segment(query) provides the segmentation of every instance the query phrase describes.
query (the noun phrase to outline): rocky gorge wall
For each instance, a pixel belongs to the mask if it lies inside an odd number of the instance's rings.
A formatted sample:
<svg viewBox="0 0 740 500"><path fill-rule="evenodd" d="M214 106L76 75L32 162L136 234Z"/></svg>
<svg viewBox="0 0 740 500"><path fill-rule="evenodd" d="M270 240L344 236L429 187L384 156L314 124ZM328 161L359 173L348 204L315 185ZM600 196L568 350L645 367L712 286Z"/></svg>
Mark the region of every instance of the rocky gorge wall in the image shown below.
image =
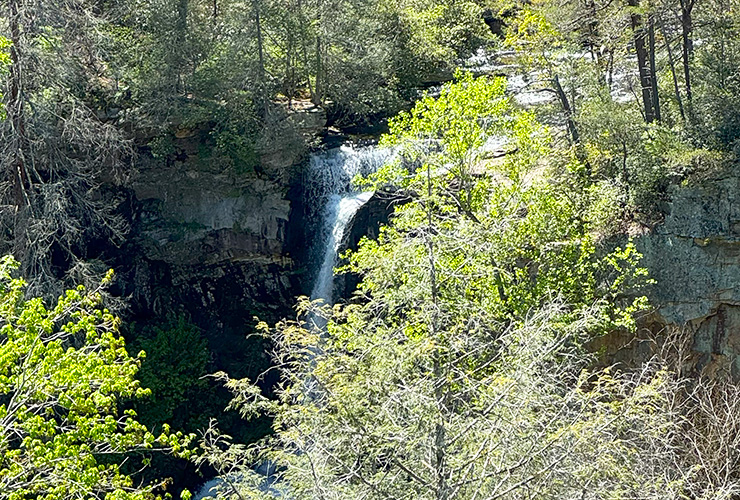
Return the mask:
<svg viewBox="0 0 740 500"><path fill-rule="evenodd" d="M216 357L216 366L240 373L246 364L234 347L241 345L254 315L271 317L281 314L291 301L293 263L286 248L286 229L290 216L287 181L278 176L240 175L213 167L206 169L194 154L164 167L156 161L141 165L132 185L133 197L132 231L124 253L132 259L130 266L120 267L133 314L141 319L183 311L204 332Z"/></svg>
<svg viewBox="0 0 740 500"><path fill-rule="evenodd" d="M642 326L636 336L615 333L597 342L595 347L605 353L607 359L632 365L647 360L661 347L666 336L675 331L691 349L684 368L690 373L740 379L740 177L728 174L716 176L686 185L672 186L665 220L649 233L635 239L636 246L643 255L642 265L648 269L651 277L655 282L647 291L655 310L641 321Z"/></svg>
<svg viewBox="0 0 740 500"><path fill-rule="evenodd" d="M141 138L133 171L125 186L109 186L120 202L118 212L130 227L124 243L118 247L107 241L95 241L88 244L104 269L113 268L117 277L109 292L122 298L125 307L117 312L123 320L123 333L134 352L145 347L147 352L141 373L146 372L148 362L154 363L157 379L148 383L154 393L137 408L141 420L155 428L165 421L186 432L198 432L206 428L211 418L217 418L220 430L242 443L262 437L271 430L268 419L244 424L237 412L224 411L232 397L221 381L206 376L222 370L235 378L256 378L272 365L266 341L248 335L254 333L255 316L271 324L291 314L296 295L306 294L305 228L302 219L303 209L299 184L310 147L326 128L326 112L318 107L298 106L294 110L275 109L256 146L257 164L244 166L219 152L207 123L191 129L177 129L168 134L165 153L151 150L152 138ZM206 468L198 471L188 462L155 455L152 468L147 470L153 480L165 474L174 478L177 487L195 488L214 473ZM198 339L172 331L184 324L197 327ZM275 381L268 376L264 383L267 390ZM205 366L190 363L205 358Z"/></svg>
<svg viewBox="0 0 740 500"><path fill-rule="evenodd" d="M133 341L142 327L164 325L170 318L181 316L198 327L209 348L208 373L224 371L235 377L255 377L269 366L270 361L263 342L246 337L252 332L255 316L270 323L290 314L297 294L305 293L302 279L304 262L296 262L295 255L301 254L300 241L290 236L301 226L301 206L295 203L295 185L308 150L306 146L326 125L326 113L321 109L311 108L283 116L285 133L272 139L259 150L259 164L254 169L245 169L215 154L209 142L209 130L178 130L173 134L172 147L167 155L156 157L143 147L127 190L124 212L130 227L125 245L107 252L106 265L115 269L117 278L114 292L126 299L127 307L121 314L128 327L129 341ZM221 394L227 403L229 394Z"/></svg>

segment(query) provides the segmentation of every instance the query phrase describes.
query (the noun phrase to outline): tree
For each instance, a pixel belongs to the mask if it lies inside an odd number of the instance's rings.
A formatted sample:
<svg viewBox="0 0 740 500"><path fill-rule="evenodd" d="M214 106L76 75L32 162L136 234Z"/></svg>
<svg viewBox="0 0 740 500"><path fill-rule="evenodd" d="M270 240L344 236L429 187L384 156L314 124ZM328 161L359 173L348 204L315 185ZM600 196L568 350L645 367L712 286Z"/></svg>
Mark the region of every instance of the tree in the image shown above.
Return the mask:
<svg viewBox="0 0 740 500"><path fill-rule="evenodd" d="M151 429L156 429L165 422L175 428L195 431L208 425L202 412L207 406L206 396L208 385L203 378L207 373L207 366L209 355L208 344L198 328L181 315L175 318L171 316L166 323L160 326L148 326L136 331L130 352L145 351L147 355L141 366L139 377L142 383L151 393L150 397L142 398L136 406L140 420Z"/></svg>
<svg viewBox="0 0 740 500"><path fill-rule="evenodd" d="M693 126L690 130L697 141L717 149L733 150L740 138L740 128L738 128L740 113L738 62L740 58L740 44L736 33L740 26L740 20L737 14L738 6L736 1L703 1L696 4L692 11L692 31L696 40L702 39L702 44L689 42L691 49L689 60L693 73L691 78Z"/></svg>
<svg viewBox="0 0 740 500"><path fill-rule="evenodd" d="M0 498L12 500L62 500L83 498L129 500L150 498L155 485L137 485L122 469L130 452L150 452L156 448L186 453L187 440L182 434L172 434L166 429L157 437L136 421L136 412L120 408L126 400L148 394L148 390L141 388L135 378L141 357L129 357L117 332L119 320L101 307L100 289L86 291L82 286L66 292L52 308L47 308L41 298L24 299L26 282L11 276L18 265L11 257L4 257L0 265Z"/></svg>
<svg viewBox="0 0 740 500"><path fill-rule="evenodd" d="M634 311L642 305L627 298L645 276L632 245L600 258L577 216L579 197L563 180L569 172L541 164L553 155L546 132L527 114L512 111L501 82L467 77L444 87L438 100L427 98L391 124L390 140L400 148L400 160L381 171L373 180L415 192L415 200L399 208L377 241L365 240L350 258L350 268L364 277L353 303L327 308L301 301L296 321L284 321L273 330L263 325L276 344L276 362L282 376L277 401L266 399L250 381L228 381L236 395L234 406L250 417L265 411L275 417L275 436L258 446L218 450L228 442L214 431L202 442L207 456L225 475L223 498L278 497L332 499L600 498L639 495L643 498L664 498L680 491L681 481L660 452L639 458L675 428L667 416L670 387L660 369L634 378L584 371L589 361L579 347L583 340L608 328L630 328ZM491 132L506 136L512 151L501 164L486 162L481 147ZM262 460L270 460L277 469L278 482L268 486L248 467ZM311 313L325 315L326 331L311 322ZM462 183L461 164L476 180ZM460 196L456 189L472 191L470 196Z"/></svg>
<svg viewBox="0 0 740 500"><path fill-rule="evenodd" d="M10 0L2 4L9 27L8 48L11 57L4 72L4 102L7 118L0 123L0 181L1 226L3 235L0 245L18 257L34 291L44 288L59 293L59 277L87 257L87 242L95 238L104 238L119 243L126 231L125 224L115 214L117 199L102 187L102 173L115 184L122 181L126 174L125 163L129 144L115 127L103 118L107 111L104 106L98 107L91 96L109 91L101 41L103 20L93 2L81 0L64 0L57 2L24 2Z"/></svg>
<svg viewBox="0 0 740 500"><path fill-rule="evenodd" d="M657 73L655 63L655 32L652 14L645 15L641 13L639 0L628 0L629 13L631 26L634 36L633 40L636 54L643 106L644 119L648 123L661 120L657 81Z"/></svg>
<svg viewBox="0 0 740 500"><path fill-rule="evenodd" d="M562 110L571 144L580 145L580 133L576 118L576 89L583 80L577 83L570 80L577 72L574 67L574 41L569 38L550 22L545 12L531 8L524 8L517 15L507 33L506 43L515 49L523 67L531 71L544 73L545 88L554 93ZM566 92L561 81L563 75L570 81L571 96ZM595 40L588 42L594 44Z"/></svg>
<svg viewBox="0 0 740 500"><path fill-rule="evenodd" d="M692 111L691 106L692 101L691 68L694 50L693 29L693 10L696 3L695 0L681 0L681 13L680 17L681 23L682 45L682 57L684 76L684 82L687 100L689 107L689 114Z"/></svg>

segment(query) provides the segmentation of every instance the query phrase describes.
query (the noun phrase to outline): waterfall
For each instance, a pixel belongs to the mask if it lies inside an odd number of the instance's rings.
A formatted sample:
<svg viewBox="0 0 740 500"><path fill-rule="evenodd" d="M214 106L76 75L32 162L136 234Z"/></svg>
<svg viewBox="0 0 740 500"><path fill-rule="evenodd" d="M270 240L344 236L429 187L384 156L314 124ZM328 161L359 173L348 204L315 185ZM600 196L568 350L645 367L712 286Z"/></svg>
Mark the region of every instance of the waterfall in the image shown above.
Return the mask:
<svg viewBox="0 0 740 500"><path fill-rule="evenodd" d="M329 234L327 240L324 244L324 253L322 261L311 295L311 299L323 299L328 303L332 301L333 283L333 271L337 264L339 251L341 246L347 225L355 214L372 196L373 192L366 192L358 194L342 196L333 194L326 208L326 222L330 229L325 231Z"/></svg>
<svg viewBox="0 0 740 500"><path fill-rule="evenodd" d="M379 148L374 146L356 147L348 144L341 147L312 155L303 179L304 201L310 226L317 228L317 238L312 243L317 271L310 299L322 299L329 304L333 303L334 272L347 227L356 213L372 196L373 192L358 192L352 185L352 180L357 174L366 175L377 171L392 155L392 150ZM256 465L254 471L265 478L261 486L263 492L271 491L275 481L274 465L266 462ZM223 487L224 479L217 477L203 485L193 499L200 500L216 496L219 487ZM317 318L313 318L317 324L323 323Z"/></svg>
<svg viewBox="0 0 740 500"><path fill-rule="evenodd" d="M319 222L315 224L319 229L313 252L317 270L310 299L322 299L329 304L333 303L334 270L338 261L338 254L345 236L347 226L357 212L372 196L373 192L359 192L353 188L351 180L357 175L367 175L378 170L392 155L392 150L372 146L360 147L345 145L339 148L312 155L304 180L306 204L309 208L309 218Z"/></svg>

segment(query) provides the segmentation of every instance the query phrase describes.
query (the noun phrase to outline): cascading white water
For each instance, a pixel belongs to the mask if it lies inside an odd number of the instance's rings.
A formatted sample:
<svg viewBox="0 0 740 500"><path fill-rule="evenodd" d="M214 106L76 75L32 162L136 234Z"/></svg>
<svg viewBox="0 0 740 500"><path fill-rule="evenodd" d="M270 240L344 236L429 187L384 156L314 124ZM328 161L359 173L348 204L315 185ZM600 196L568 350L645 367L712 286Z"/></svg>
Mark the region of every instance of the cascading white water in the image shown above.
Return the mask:
<svg viewBox="0 0 740 500"><path fill-rule="evenodd" d="M332 304L334 270L347 226L357 212L372 196L372 192L359 192L352 187L352 180L357 174L366 175L376 171L392 156L392 150L379 148L373 146L359 147L344 145L339 148L312 155L303 180L304 193L304 203L307 208L309 221L319 228L316 241L312 242L317 262L319 266L310 299L322 299L327 303ZM262 491L271 491L275 481L274 471L269 463L262 463L255 467L255 471L264 477ZM217 496L218 489L224 484L223 478L217 477L201 487L194 500Z"/></svg>
<svg viewBox="0 0 740 500"><path fill-rule="evenodd" d="M326 209L326 222L331 225L328 241L326 241L323 258L311 295L311 299L323 299L327 303L332 300L333 284L333 271L337 264L339 252L347 226L356 212L371 198L373 192L365 192L360 194L343 196L337 195L332 195Z"/></svg>
<svg viewBox="0 0 740 500"><path fill-rule="evenodd" d="M356 175L366 175L374 172L387 161L392 154L391 150L369 146L356 148L347 144L339 148L313 155L311 159L304 185L307 205L316 207L317 203L324 206L320 213L321 223L314 253L318 268L310 299L322 299L330 305L333 301L333 285L334 269L337 264L339 251L344 238L347 226L357 212L372 196L372 192L359 193L353 189L351 182Z"/></svg>

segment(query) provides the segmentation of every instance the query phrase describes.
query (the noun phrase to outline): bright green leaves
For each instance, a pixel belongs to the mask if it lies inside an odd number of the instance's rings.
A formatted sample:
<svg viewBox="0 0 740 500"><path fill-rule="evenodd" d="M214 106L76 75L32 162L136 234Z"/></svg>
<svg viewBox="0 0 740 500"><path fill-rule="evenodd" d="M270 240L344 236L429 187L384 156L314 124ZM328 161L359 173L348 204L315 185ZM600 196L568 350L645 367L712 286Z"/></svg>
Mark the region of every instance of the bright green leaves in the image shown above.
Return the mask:
<svg viewBox="0 0 740 500"><path fill-rule="evenodd" d="M442 86L439 98L424 96L409 113L404 112L389 121L390 132L382 141L383 145L399 147L402 158L407 162L424 161L437 171L448 168L453 174L468 176L480 153L480 149L491 135L502 133L505 128L504 113L510 109L509 98L505 95L506 83L502 78L491 80L484 78L475 79L469 74L457 73L456 82ZM424 171L411 172L412 176L397 176L403 172L397 168L394 175L391 165L370 178L376 183L394 183L406 188L415 174Z"/></svg>
<svg viewBox="0 0 740 500"><path fill-rule="evenodd" d="M119 463L123 455L133 450L159 448L187 454L183 446L190 439L167 431L157 438L136 421L135 412L119 412L120 401L146 394L135 379L140 361L128 355L117 331L119 320L101 306L101 296L98 291L88 292L82 287L67 291L52 309L47 309L40 298L24 299L24 281L11 278L17 264L11 257L4 257L0 267L0 430L0 497L16 500L62 500L70 498L101 498L129 500L150 498L150 488L134 487L131 479L121 471Z"/></svg>
<svg viewBox="0 0 740 500"><path fill-rule="evenodd" d="M12 43L9 39L3 36L0 36L0 75L4 75L8 70L11 64L10 50ZM0 91L0 120L4 120L6 117L5 102L3 93Z"/></svg>
<svg viewBox="0 0 740 500"><path fill-rule="evenodd" d="M507 46L516 50L526 68L536 68L551 64L550 59L555 55L554 51L562 49L565 44L563 36L542 12L534 9L525 8L520 10L515 18L512 28L507 31L505 42Z"/></svg>
<svg viewBox="0 0 740 500"><path fill-rule="evenodd" d="M429 244L434 247L434 265L439 294L450 322L484 313L489 325L524 320L530 312L553 300L565 301L572 311L591 308L595 300L605 297L598 283L611 277L600 271L596 250L581 214L591 201L587 191L578 191L575 173L558 166L547 129L541 126L531 113L514 110L505 92L505 80L458 75L458 81L443 86L437 99L427 96L410 112L391 121L391 131L383 143L399 148L399 159L370 179L376 186L385 182L417 194L414 201L397 209L391 226L383 229L377 242L365 241L359 251L350 256L350 269L365 278L359 288L385 303L391 311L419 308L430 300ZM496 161L489 161L484 145L494 138L508 154ZM404 311L399 321L409 318ZM623 284L608 281L618 288Z"/></svg>
<svg viewBox="0 0 740 500"><path fill-rule="evenodd" d="M457 81L443 86L438 99L426 97L412 111L394 120L384 143L398 147L398 160L369 180L378 187L387 182L410 193L411 201L397 208L375 242L365 239L349 257L348 269L362 276L358 294L350 304L319 308L305 299L297 305L298 320L281 322L271 333L282 378L277 402L269 403L251 381L228 382L244 415L252 417L266 411L274 417L275 437L241 456L260 457L282 465L284 480L274 486L289 498L376 499L574 498L586 487L594 453L609 449L625 422L643 422L644 415L604 405L580 382L579 373L589 363L581 348L582 342L613 326L625 327L636 309L626 299L645 278L632 245L601 258L582 218L583 207L590 203L590 194L553 152L547 131L529 114L511 109L503 81L460 75ZM224 471L244 470L243 462L228 453L213 453L210 460ZM631 388L619 381L602 394L632 402ZM492 137L499 139L505 156L492 159L484 146ZM246 478L239 486L243 499L257 492ZM624 471L615 466L603 474L605 485ZM325 328L317 328L314 321L317 315L327 319ZM619 449L635 455L635 446L627 445ZM574 482L571 471L581 474Z"/></svg>
<svg viewBox="0 0 740 500"><path fill-rule="evenodd" d="M410 113L402 113L389 121L390 133L385 139L386 144L393 144L404 140L440 140L451 156L461 156L473 149L481 146L487 135L495 131L495 122L489 121L501 117L508 105L508 99L505 95L506 83L504 79L473 78L471 74L457 72L455 83L444 85L437 98L427 95L416 104Z"/></svg>
<svg viewBox="0 0 740 500"><path fill-rule="evenodd" d="M0 36L0 67L4 68L11 64L10 50L11 45L12 47L12 42L7 38L3 36Z"/></svg>

